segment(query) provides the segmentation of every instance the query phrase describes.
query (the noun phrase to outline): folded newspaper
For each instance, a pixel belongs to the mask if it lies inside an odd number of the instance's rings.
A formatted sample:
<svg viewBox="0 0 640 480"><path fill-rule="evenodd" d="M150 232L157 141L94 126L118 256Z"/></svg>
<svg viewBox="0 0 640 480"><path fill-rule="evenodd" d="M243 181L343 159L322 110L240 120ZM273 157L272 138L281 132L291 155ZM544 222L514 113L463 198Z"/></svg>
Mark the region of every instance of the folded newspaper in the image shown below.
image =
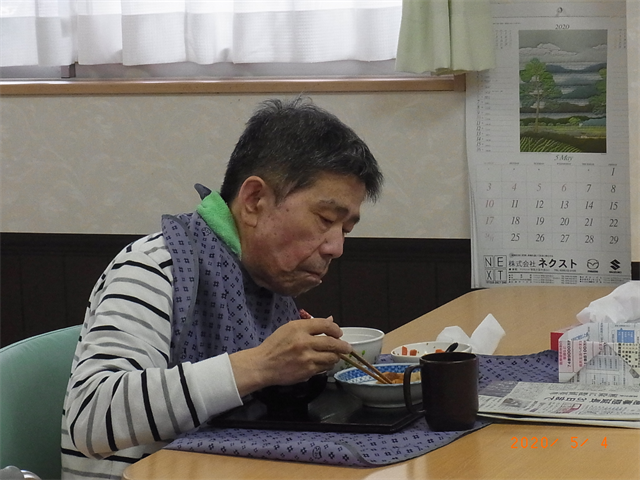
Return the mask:
<svg viewBox="0 0 640 480"><path fill-rule="evenodd" d="M490 383L479 392L479 416L519 421L530 421L549 423L565 423L617 427L640 428L640 386L591 385L576 383L550 383L502 381Z"/></svg>
<svg viewBox="0 0 640 480"><path fill-rule="evenodd" d="M559 381L592 384L621 385L640 385L640 323L587 323L576 327L563 334L559 340Z"/></svg>

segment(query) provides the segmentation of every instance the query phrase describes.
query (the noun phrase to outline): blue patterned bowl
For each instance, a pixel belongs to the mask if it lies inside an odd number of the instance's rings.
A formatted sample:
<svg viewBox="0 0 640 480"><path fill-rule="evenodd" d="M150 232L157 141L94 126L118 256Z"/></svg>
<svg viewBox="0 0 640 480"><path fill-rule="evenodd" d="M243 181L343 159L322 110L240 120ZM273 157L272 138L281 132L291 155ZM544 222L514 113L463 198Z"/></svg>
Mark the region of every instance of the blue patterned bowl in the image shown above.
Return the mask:
<svg viewBox="0 0 640 480"><path fill-rule="evenodd" d="M380 384L373 378L358 369L354 367L336 373L334 377L336 381L344 390L357 397L367 406L381 408L394 408L405 407L403 391L403 386L401 383L395 384ZM405 369L413 364L405 363L394 363L392 364L375 364L375 367L382 372L390 372L403 373ZM421 380L416 380L411 383L411 394L413 403L419 403L422 399Z"/></svg>

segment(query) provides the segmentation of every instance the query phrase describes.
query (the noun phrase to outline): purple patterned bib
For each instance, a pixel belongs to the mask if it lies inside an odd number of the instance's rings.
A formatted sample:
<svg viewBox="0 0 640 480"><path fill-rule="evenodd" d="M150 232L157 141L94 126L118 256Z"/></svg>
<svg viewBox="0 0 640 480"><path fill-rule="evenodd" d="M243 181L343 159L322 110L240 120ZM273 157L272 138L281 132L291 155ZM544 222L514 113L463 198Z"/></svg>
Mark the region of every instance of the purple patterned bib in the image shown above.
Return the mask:
<svg viewBox="0 0 640 480"><path fill-rule="evenodd" d="M173 300L172 334L170 366L183 362L194 362L226 352L231 353L257 346L280 326L291 320L299 318L298 310L292 297L279 295L257 285L243 267L237 256L233 254L197 213L162 217L162 232L173 262L172 268L174 293Z"/></svg>

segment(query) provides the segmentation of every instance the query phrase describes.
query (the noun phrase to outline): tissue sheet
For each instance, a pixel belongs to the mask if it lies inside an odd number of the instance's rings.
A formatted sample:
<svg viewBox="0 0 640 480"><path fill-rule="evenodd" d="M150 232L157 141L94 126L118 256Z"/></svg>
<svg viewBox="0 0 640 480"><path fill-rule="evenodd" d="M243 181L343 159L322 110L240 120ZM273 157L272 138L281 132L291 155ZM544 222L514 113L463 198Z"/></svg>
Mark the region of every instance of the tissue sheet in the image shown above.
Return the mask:
<svg viewBox="0 0 640 480"><path fill-rule="evenodd" d="M594 322L599 323L627 323L640 321L640 281L630 281L614 289L609 295L593 301L576 316L579 322L583 324Z"/></svg>
<svg viewBox="0 0 640 480"><path fill-rule="evenodd" d="M453 326L447 327L437 336L436 341L441 341L450 343L455 342L467 344L472 347L472 352L477 354L490 355L495 351L500 341L505 334L504 330L492 314L488 314L485 318L474 331L470 337L458 326Z"/></svg>

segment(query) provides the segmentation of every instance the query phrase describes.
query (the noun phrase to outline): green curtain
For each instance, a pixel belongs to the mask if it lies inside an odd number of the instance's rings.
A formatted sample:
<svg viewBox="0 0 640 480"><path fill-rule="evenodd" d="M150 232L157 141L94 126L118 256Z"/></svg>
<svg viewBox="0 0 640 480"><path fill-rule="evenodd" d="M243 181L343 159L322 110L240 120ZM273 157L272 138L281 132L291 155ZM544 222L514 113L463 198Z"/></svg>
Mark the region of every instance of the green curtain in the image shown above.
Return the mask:
<svg viewBox="0 0 640 480"><path fill-rule="evenodd" d="M396 70L417 73L430 72L440 74L463 73L469 71L478 71L493 68L495 64L494 37L489 0L403 0L403 8L396 63Z"/></svg>

